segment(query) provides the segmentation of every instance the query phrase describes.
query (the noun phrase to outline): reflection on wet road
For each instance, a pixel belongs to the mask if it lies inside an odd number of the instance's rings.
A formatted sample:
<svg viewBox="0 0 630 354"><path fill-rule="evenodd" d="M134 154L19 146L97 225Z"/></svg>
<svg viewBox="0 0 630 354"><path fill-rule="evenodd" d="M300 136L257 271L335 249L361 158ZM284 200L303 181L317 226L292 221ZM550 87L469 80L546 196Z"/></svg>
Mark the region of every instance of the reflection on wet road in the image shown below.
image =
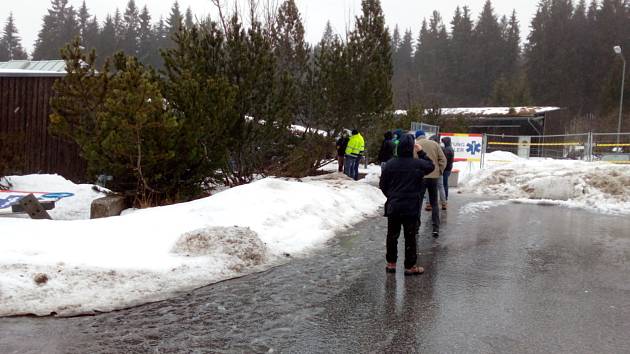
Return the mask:
<svg viewBox="0 0 630 354"><path fill-rule="evenodd" d="M630 350L630 218L607 216L565 208L510 204L488 209L461 206L477 201L470 197L458 196L447 213L440 240L434 241L422 226L419 247L419 264L428 269L424 276L404 277L401 272L387 275L384 271L385 218L377 217L363 222L308 258L300 259L267 272L210 286L171 300L98 316L66 319L0 318L0 353L109 353L152 352L156 353L259 352L393 352L397 353L460 352L464 353L595 352L622 353Z"/></svg>

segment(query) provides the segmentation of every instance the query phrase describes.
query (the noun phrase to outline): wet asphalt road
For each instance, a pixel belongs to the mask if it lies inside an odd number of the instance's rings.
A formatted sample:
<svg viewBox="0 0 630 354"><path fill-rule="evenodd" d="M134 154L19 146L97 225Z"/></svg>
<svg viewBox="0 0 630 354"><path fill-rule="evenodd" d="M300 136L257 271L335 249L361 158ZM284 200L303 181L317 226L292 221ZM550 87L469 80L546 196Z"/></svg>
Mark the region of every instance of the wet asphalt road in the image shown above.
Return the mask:
<svg viewBox="0 0 630 354"><path fill-rule="evenodd" d="M259 353L270 352L303 353L530 353L551 352L574 353L630 353L630 218L608 216L559 207L509 204L489 209L462 207L479 199L457 195L444 219L441 238L435 242L429 235L428 213L424 213L419 245L419 263L428 270L420 277L403 277L401 269L394 275L384 273L384 250L385 218L377 217L364 221L310 256L262 273L209 286L172 300L96 316L65 319L49 318L0 318L0 353Z"/></svg>

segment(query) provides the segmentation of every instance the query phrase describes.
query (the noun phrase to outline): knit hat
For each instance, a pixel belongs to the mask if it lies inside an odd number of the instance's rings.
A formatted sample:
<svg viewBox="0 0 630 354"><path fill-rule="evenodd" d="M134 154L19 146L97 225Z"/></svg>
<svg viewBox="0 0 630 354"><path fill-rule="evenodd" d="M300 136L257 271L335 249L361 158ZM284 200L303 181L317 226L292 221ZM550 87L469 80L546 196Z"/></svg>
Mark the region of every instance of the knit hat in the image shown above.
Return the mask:
<svg viewBox="0 0 630 354"><path fill-rule="evenodd" d="M417 130L415 133L415 137L417 138L426 136L426 133L422 130Z"/></svg>

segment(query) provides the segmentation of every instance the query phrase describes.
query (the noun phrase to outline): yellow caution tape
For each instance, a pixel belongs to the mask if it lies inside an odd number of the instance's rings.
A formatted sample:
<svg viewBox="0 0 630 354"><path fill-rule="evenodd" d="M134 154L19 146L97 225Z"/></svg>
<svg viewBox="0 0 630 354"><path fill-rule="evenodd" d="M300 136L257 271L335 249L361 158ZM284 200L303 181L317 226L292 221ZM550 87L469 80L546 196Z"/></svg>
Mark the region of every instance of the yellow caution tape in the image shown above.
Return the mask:
<svg viewBox="0 0 630 354"><path fill-rule="evenodd" d="M630 147L630 144L596 144L597 147Z"/></svg>
<svg viewBox="0 0 630 354"><path fill-rule="evenodd" d="M583 143L576 142L562 143L517 143L497 142L489 142L486 144L491 145L496 145L517 146L570 146L579 146L586 145Z"/></svg>

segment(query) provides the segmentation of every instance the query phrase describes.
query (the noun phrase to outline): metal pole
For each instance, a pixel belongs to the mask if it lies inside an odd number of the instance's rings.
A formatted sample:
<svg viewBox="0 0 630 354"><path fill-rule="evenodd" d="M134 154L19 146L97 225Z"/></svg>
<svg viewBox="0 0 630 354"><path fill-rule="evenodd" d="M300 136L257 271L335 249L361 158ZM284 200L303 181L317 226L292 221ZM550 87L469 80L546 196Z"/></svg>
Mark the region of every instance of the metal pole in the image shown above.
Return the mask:
<svg viewBox="0 0 630 354"><path fill-rule="evenodd" d="M622 80L621 88L620 101L619 113L618 124L617 145L621 144L620 143L621 123L622 121L623 103L625 80L626 60L622 53L620 55L623 61ZM616 147L619 149L619 146Z"/></svg>

